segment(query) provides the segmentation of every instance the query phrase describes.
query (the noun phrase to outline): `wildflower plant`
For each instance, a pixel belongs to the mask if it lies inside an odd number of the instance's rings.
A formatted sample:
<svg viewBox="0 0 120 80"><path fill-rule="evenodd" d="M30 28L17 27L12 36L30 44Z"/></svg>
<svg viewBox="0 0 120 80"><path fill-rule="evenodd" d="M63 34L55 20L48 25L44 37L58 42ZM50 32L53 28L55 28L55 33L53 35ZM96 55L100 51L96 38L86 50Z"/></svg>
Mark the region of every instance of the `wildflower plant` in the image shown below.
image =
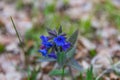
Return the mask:
<svg viewBox="0 0 120 80"><path fill-rule="evenodd" d="M61 27L57 30L59 31L48 29L47 28L49 36L43 36L45 35L40 36L41 41L42 41L40 48L38 51L39 52L42 54L42 59L41 57L38 61L42 62L43 61L56 61L59 65L61 69L62 67L62 70L52 70L50 73L50 75L61 75L62 73L62 77L61 80L65 79L64 78L64 75L67 74L67 71L64 71L64 70L65 67L69 67L69 70L72 80L76 80L78 78L82 80L84 80L84 78L81 74L77 77L75 79L72 73L71 68L72 67L76 69L81 72L83 72L83 67L79 65L77 61L74 59L75 51L75 45L77 38L78 34L78 30L76 30L68 39L65 33L63 32L62 31L62 27L60 26ZM94 77L93 73L93 69L92 65L91 68L87 70L85 74L86 74L86 76L85 80L101 80L103 75L112 71L113 71L118 75L120 75L120 61L119 61L113 65L109 68L105 70L99 75L95 77ZM31 71L28 68L28 80L34 80L37 76L38 72L39 71L35 69ZM14 22L11 16L10 18L11 20L17 36L21 44L22 44L22 41L20 38L20 35L19 35ZM25 61L26 63L26 58L27 60L25 53L26 53L24 49L23 45L22 45L22 49L24 53L23 55L25 56Z"/></svg>
<svg viewBox="0 0 120 80"><path fill-rule="evenodd" d="M80 71L84 70L82 69L82 65L81 67L74 58L76 48L75 50L75 43L77 39L78 34L78 30L75 31L70 37L69 39L66 35L67 34L62 31L62 27L60 25L60 29L59 27L58 31L49 29L47 29L49 36L47 36L41 35L40 38L42 42L41 43L40 49L37 51L40 52L42 54L42 58L41 58L37 61L56 61L59 65L61 69L62 67L62 80L63 80L64 74L64 68L68 66L71 67L72 67Z"/></svg>

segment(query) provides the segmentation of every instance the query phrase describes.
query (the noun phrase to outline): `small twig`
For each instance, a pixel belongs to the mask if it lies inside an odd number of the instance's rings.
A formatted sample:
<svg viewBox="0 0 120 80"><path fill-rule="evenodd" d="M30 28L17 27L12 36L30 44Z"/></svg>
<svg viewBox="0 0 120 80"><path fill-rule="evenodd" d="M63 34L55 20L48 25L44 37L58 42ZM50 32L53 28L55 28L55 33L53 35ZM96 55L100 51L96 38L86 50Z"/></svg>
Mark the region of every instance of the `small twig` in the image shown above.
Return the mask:
<svg viewBox="0 0 120 80"><path fill-rule="evenodd" d="M23 52L23 53L24 65L26 62L26 57L24 48L22 44L22 40L20 38L19 34L17 30L14 22L11 16L10 17L10 18L12 22L14 28L17 36L21 45Z"/></svg>
<svg viewBox="0 0 120 80"><path fill-rule="evenodd" d="M17 36L21 44L22 44L22 40L20 38L19 34L17 30L14 22L11 16L10 18L11 20L14 28ZM22 47L23 52L25 53L25 51L23 45L21 45Z"/></svg>
<svg viewBox="0 0 120 80"><path fill-rule="evenodd" d="M68 65L70 74L72 80L74 80L74 76L73 76L71 67L69 66Z"/></svg>

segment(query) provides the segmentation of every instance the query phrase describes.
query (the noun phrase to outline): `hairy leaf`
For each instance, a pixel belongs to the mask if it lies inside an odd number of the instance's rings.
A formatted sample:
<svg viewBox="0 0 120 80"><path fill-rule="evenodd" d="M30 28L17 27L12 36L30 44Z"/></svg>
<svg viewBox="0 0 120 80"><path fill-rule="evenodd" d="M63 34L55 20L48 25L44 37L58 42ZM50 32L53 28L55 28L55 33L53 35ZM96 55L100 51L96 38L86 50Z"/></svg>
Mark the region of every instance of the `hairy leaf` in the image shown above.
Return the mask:
<svg viewBox="0 0 120 80"><path fill-rule="evenodd" d="M77 39L78 35L78 30L76 30L70 37L68 40L71 44L73 47Z"/></svg>
<svg viewBox="0 0 120 80"><path fill-rule="evenodd" d="M51 76L61 76L63 73L62 68L61 70L55 69L53 70L48 74ZM68 71L66 69L64 72L64 75L67 75L68 73Z"/></svg>
<svg viewBox="0 0 120 80"><path fill-rule="evenodd" d="M57 60L53 58L43 57L39 59L38 58L37 62L46 62L49 61L47 62L55 61Z"/></svg>
<svg viewBox="0 0 120 80"><path fill-rule="evenodd" d="M79 64L76 60L72 58L72 60L71 58L68 64L70 66L76 69L77 70L82 72L83 71L83 67L80 65Z"/></svg>
<svg viewBox="0 0 120 80"><path fill-rule="evenodd" d="M66 56L68 59L74 56L76 48L75 50L75 47L74 47L66 53Z"/></svg>

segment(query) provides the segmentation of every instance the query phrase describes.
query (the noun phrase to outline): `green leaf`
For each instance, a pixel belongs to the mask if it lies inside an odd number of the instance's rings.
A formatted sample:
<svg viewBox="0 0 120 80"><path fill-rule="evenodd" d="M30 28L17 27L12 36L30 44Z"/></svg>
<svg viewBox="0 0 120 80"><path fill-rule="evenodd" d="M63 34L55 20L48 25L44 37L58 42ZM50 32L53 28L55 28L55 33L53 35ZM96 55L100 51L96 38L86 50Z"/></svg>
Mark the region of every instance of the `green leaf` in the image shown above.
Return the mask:
<svg viewBox="0 0 120 80"><path fill-rule="evenodd" d="M91 68L87 70L86 75L86 80L93 80L93 67L89 67Z"/></svg>
<svg viewBox="0 0 120 80"><path fill-rule="evenodd" d="M78 35L78 30L76 30L71 36L68 40L72 45L73 47L77 39Z"/></svg>
<svg viewBox="0 0 120 80"><path fill-rule="evenodd" d="M62 33L62 27L61 25L58 31L58 34Z"/></svg>
<svg viewBox="0 0 120 80"><path fill-rule="evenodd" d="M61 76L63 73L62 68L61 70L55 69L53 70L48 74L51 76ZM64 75L67 75L68 73L68 71L66 70L64 70Z"/></svg>
<svg viewBox="0 0 120 80"><path fill-rule="evenodd" d="M64 66L64 65L66 61L66 56L64 52L60 52L62 53L57 53L57 61L60 66L60 67Z"/></svg>
<svg viewBox="0 0 120 80"><path fill-rule="evenodd" d="M76 48L74 46L73 48L69 50L66 54L66 56L68 59L74 56Z"/></svg>
<svg viewBox="0 0 120 80"><path fill-rule="evenodd" d="M1 52L5 51L5 46L2 44L0 44L0 52Z"/></svg>
<svg viewBox="0 0 120 80"><path fill-rule="evenodd" d="M93 57L96 55L96 51L93 49L91 50L89 51L91 52L89 52L92 58Z"/></svg>
<svg viewBox="0 0 120 80"><path fill-rule="evenodd" d="M81 72L83 71L83 67L80 65L79 64L76 60L72 58L72 60L71 58L68 64L70 66Z"/></svg>
<svg viewBox="0 0 120 80"><path fill-rule="evenodd" d="M31 68L29 66L27 71L28 79L26 80L36 80L37 78L37 76L39 72L40 68L38 67L37 66L37 70L35 66L33 70L29 69Z"/></svg>
<svg viewBox="0 0 120 80"><path fill-rule="evenodd" d="M43 57L39 59L38 58L37 62L48 62L55 61L57 60L53 58Z"/></svg>

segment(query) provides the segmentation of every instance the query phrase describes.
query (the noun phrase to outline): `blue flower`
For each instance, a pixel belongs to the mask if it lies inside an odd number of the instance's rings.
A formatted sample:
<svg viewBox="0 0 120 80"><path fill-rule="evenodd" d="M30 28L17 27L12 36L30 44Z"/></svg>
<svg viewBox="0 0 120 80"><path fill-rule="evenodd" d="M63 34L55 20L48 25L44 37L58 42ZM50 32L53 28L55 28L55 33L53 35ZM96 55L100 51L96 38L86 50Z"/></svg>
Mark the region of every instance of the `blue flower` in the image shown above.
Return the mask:
<svg viewBox="0 0 120 80"><path fill-rule="evenodd" d="M68 42L66 42L62 47L62 48L65 52L69 47L70 49L70 45L72 45Z"/></svg>
<svg viewBox="0 0 120 80"><path fill-rule="evenodd" d="M41 37L40 35L40 37L42 41L42 43L45 47L50 48L52 45L52 43L48 42L48 38L42 35Z"/></svg>
<svg viewBox="0 0 120 80"><path fill-rule="evenodd" d="M60 36L55 37L54 40L55 44L58 46L63 46L65 44L66 38L65 37L60 35Z"/></svg>
<svg viewBox="0 0 120 80"><path fill-rule="evenodd" d="M40 49L46 49L46 48L43 44L42 46L41 44Z"/></svg>
<svg viewBox="0 0 120 80"><path fill-rule="evenodd" d="M48 57L56 59L57 57L57 55L53 52L49 54L48 53Z"/></svg>
<svg viewBox="0 0 120 80"><path fill-rule="evenodd" d="M40 37L43 42L47 42L48 40L49 39L45 36L44 35L40 36Z"/></svg>
<svg viewBox="0 0 120 80"><path fill-rule="evenodd" d="M47 56L47 50L46 49L42 49L37 51L39 52L43 55L41 56Z"/></svg>

